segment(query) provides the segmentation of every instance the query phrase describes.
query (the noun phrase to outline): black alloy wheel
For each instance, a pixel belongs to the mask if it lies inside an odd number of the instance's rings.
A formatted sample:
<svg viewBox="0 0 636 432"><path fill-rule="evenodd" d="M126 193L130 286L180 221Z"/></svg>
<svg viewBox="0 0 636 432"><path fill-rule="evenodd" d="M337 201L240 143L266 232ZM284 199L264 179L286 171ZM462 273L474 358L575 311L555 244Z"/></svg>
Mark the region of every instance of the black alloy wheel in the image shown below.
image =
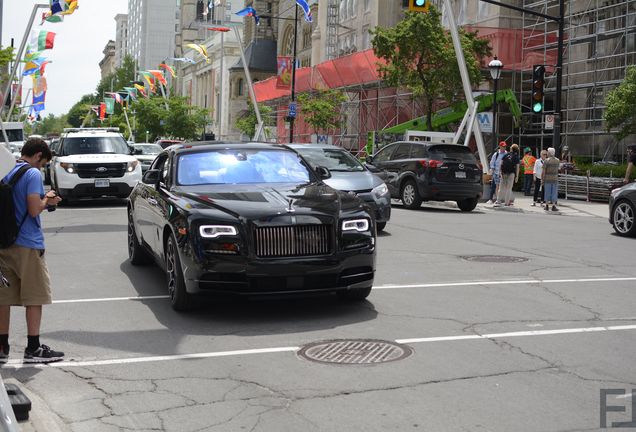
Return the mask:
<svg viewBox="0 0 636 432"><path fill-rule="evenodd" d="M128 230L127 240L129 259L132 265L141 265L146 264L150 262L150 256L146 250L142 246L139 242L136 233L133 221L132 212L129 208L128 213Z"/></svg>
<svg viewBox="0 0 636 432"><path fill-rule="evenodd" d="M457 201L457 205L459 209L463 212L469 212L473 210L477 206L478 200L477 198L468 198L466 199Z"/></svg>
<svg viewBox="0 0 636 432"><path fill-rule="evenodd" d="M416 209L421 206L422 200L418 193L415 181L411 180L407 180L403 186L401 192L401 199L404 205L408 209Z"/></svg>
<svg viewBox="0 0 636 432"><path fill-rule="evenodd" d="M168 292L170 296L172 308L177 311L185 311L192 308L192 302L191 295L187 293L176 241L173 235L170 235L167 242L166 249L166 268L168 287Z"/></svg>
<svg viewBox="0 0 636 432"><path fill-rule="evenodd" d="M616 233L622 236L636 236L636 224L635 222L636 208L633 203L627 200L621 200L615 204L613 212L613 228L615 229Z"/></svg>
<svg viewBox="0 0 636 432"><path fill-rule="evenodd" d="M350 301L361 301L366 299L371 293L372 287L365 288L354 288L347 290L343 290L337 291L337 295L341 300Z"/></svg>

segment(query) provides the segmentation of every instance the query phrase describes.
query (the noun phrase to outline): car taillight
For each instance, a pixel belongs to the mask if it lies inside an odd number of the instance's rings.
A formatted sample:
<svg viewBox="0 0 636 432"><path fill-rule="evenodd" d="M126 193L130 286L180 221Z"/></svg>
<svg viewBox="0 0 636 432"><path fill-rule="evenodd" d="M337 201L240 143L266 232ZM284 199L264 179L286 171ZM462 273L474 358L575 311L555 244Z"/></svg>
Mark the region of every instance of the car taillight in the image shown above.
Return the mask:
<svg viewBox="0 0 636 432"><path fill-rule="evenodd" d="M423 159L425 160L419 160L419 163L425 168L436 168L442 165L444 161L435 160L431 159L429 160Z"/></svg>

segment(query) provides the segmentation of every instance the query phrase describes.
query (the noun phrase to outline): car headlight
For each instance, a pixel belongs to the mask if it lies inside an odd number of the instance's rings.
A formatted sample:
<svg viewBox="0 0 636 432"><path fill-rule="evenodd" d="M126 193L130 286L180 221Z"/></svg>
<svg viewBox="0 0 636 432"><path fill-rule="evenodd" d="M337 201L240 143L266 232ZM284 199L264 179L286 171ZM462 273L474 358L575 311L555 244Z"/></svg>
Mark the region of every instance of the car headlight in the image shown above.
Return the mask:
<svg viewBox="0 0 636 432"><path fill-rule="evenodd" d="M137 160L132 161L128 162L127 167L127 172L133 172L136 168L139 163L139 161Z"/></svg>
<svg viewBox="0 0 636 432"><path fill-rule="evenodd" d="M237 235L237 231L234 226L226 225L201 225L199 228L199 233L201 237L206 238L216 238L222 236L233 236Z"/></svg>
<svg viewBox="0 0 636 432"><path fill-rule="evenodd" d="M369 230L369 219L353 219L351 220L346 220L342 222L342 231L352 231L363 232Z"/></svg>
<svg viewBox="0 0 636 432"><path fill-rule="evenodd" d="M60 165L66 172L71 174L75 173L75 168L74 164L70 163L61 162Z"/></svg>
<svg viewBox="0 0 636 432"><path fill-rule="evenodd" d="M388 188L385 183L382 183L382 184L373 188L371 192L375 196L373 197L379 198L384 195L388 192Z"/></svg>

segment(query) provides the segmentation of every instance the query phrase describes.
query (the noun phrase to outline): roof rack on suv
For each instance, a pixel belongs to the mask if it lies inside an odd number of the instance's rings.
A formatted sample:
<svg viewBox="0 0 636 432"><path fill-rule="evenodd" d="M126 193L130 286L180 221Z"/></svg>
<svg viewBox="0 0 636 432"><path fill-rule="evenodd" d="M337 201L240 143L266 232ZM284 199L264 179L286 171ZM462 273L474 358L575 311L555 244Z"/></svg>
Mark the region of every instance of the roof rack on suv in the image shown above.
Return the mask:
<svg viewBox="0 0 636 432"><path fill-rule="evenodd" d="M63 131L64 133L73 132L88 132L92 131L105 132L115 132L119 133L120 132L118 127L108 127L104 128L64 128Z"/></svg>

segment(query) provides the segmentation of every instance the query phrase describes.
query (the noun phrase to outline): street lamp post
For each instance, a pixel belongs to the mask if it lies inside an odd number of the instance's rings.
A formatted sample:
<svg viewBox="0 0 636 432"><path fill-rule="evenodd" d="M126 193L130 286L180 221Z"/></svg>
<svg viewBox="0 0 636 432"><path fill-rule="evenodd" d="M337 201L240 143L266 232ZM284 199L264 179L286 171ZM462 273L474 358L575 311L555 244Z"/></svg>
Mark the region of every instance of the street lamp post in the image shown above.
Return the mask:
<svg viewBox="0 0 636 432"><path fill-rule="evenodd" d="M291 104L295 104L295 89L296 73L297 51L297 41L298 19L298 6L297 2L295 6L294 33L293 53L292 68L291 97ZM293 144L294 138L294 127L295 117L290 116L290 127L289 142Z"/></svg>
<svg viewBox="0 0 636 432"><path fill-rule="evenodd" d="M503 67L503 63L495 56L489 63L488 66L490 71L491 77L494 83L493 104L493 119L492 146L492 151L495 152L497 148L498 134L498 126L497 122L498 104L497 98L498 82L501 75L501 71Z"/></svg>

